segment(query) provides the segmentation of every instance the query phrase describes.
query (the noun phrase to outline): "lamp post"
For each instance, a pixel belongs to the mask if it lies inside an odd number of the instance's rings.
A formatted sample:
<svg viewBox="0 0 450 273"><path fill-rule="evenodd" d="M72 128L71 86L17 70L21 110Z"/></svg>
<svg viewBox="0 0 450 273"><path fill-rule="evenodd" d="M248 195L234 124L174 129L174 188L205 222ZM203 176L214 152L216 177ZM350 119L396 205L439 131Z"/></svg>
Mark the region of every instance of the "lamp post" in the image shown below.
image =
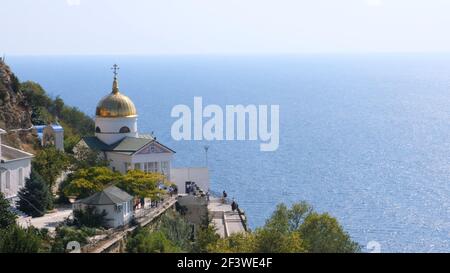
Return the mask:
<svg viewBox="0 0 450 273"><path fill-rule="evenodd" d="M204 146L205 153L205 157L206 167L208 167L208 152L209 146L207 145Z"/></svg>

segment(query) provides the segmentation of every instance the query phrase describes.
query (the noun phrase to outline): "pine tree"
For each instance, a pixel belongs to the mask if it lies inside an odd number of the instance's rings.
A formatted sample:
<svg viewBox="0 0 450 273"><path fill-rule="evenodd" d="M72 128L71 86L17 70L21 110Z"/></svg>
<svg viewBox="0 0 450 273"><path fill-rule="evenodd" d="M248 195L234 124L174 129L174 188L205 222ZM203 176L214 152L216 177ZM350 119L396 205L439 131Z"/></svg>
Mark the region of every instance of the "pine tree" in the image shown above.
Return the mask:
<svg viewBox="0 0 450 273"><path fill-rule="evenodd" d="M10 204L4 197L3 193L0 192L0 229L3 229L15 224L15 220L16 218L15 214L10 211Z"/></svg>
<svg viewBox="0 0 450 273"><path fill-rule="evenodd" d="M30 177L26 181L25 187L18 193L19 199L17 204L20 210L29 215L33 217L38 217L43 216L48 208L53 206L52 196L48 185L44 182L42 178L36 171L32 170Z"/></svg>

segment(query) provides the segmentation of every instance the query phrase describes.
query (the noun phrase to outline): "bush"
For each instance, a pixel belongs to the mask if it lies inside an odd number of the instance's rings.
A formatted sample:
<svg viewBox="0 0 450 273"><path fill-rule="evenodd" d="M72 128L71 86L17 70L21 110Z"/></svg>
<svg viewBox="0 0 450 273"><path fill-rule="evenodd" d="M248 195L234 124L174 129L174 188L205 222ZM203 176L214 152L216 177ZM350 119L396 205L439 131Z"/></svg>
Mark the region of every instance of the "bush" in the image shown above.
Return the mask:
<svg viewBox="0 0 450 273"><path fill-rule="evenodd" d="M0 230L0 253L35 253L39 252L41 245L41 239L37 230L33 228L29 228L25 229L20 227L16 225L13 225L5 229Z"/></svg>
<svg viewBox="0 0 450 273"><path fill-rule="evenodd" d="M10 211L10 205L9 201L5 199L3 194L4 193L0 192L0 229L2 229L6 228L15 224L16 219L16 215Z"/></svg>
<svg viewBox="0 0 450 273"><path fill-rule="evenodd" d="M43 180L41 176L33 169L32 169L30 177L26 179L25 187L20 190L18 194L19 198L17 205L21 211L33 217L41 217L46 213L47 209L53 207L53 199L48 186Z"/></svg>
<svg viewBox="0 0 450 273"><path fill-rule="evenodd" d="M177 253L181 252L181 249L175 245L172 241L170 241L162 231L157 231L153 232L146 228L142 228L137 230L132 238L128 240L127 245L127 251L133 253Z"/></svg>
<svg viewBox="0 0 450 273"><path fill-rule="evenodd" d="M81 246L88 243L88 238L96 234L96 231L97 230L83 227L82 228L76 227L65 226L61 226L56 228L56 233L54 241L51 247L51 252L56 253L62 253L66 252L66 248L68 243L74 241L80 243Z"/></svg>
<svg viewBox="0 0 450 273"><path fill-rule="evenodd" d="M97 212L95 207L86 207L85 209L81 210L75 210L73 211L74 219L74 225L81 227L97 228L98 227L106 227L108 222L108 219L106 218L107 214L104 210L100 213Z"/></svg>

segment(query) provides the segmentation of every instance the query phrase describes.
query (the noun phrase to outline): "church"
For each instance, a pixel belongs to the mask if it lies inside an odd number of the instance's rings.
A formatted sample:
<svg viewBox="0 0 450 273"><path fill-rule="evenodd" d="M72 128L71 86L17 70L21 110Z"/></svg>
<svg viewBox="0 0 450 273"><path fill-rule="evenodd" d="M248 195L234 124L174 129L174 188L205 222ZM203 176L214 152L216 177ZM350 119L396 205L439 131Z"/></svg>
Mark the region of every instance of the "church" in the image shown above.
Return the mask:
<svg viewBox="0 0 450 273"><path fill-rule="evenodd" d="M136 107L130 98L120 92L117 76L118 65L114 65L114 76L112 89L111 93L102 98L98 103L96 108L95 123L95 136L85 137L76 145L75 150L81 146L85 146L92 150L99 151L104 158L110 162L110 168L114 171L125 173L130 170L136 169L148 172L157 172L165 175L169 181L171 177L171 164L172 158L175 152L171 149L157 141L153 135L149 134L140 134L138 131L138 117Z"/></svg>

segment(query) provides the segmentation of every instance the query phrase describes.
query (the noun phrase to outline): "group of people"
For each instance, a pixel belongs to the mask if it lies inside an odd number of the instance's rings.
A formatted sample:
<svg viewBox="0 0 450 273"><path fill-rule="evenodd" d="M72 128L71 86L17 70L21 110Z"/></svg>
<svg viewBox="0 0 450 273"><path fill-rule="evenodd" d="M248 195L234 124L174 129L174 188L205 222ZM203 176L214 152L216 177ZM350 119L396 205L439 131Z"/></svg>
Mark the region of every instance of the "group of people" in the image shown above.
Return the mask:
<svg viewBox="0 0 450 273"><path fill-rule="evenodd" d="M231 207L233 212L238 210L239 208L238 204L237 203L236 201L235 203L234 197L231 204ZM222 194L222 201L225 205L226 202L226 198L227 200L228 195L225 190L224 190Z"/></svg>

